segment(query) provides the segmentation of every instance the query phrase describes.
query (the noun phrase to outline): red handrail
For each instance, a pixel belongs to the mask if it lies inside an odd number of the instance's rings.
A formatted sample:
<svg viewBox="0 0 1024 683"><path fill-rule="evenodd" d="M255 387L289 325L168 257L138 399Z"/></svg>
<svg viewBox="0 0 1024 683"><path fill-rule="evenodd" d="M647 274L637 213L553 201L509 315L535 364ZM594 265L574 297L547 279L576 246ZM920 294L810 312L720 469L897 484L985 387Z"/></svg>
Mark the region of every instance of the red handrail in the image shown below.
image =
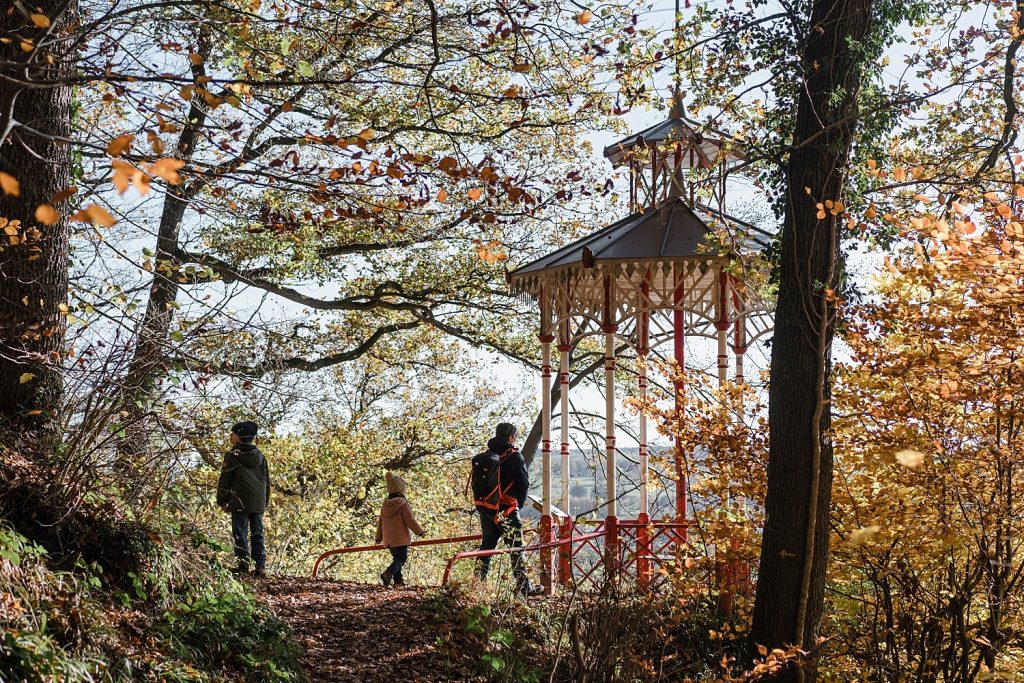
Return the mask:
<svg viewBox="0 0 1024 683"><path fill-rule="evenodd" d="M539 544L517 547L488 550L466 551L454 555L447 564L441 585L447 585L452 568L456 562L463 559L531 551L535 551L557 547L563 545L570 545L574 542L578 542L607 535L605 531L601 531L577 536L571 536Z"/></svg>
<svg viewBox="0 0 1024 683"><path fill-rule="evenodd" d="M320 564L326 558L337 555L358 552L378 551L386 549L385 545L376 544L376 545L339 548L327 551L323 553L316 559L312 572L312 578L317 578ZM482 539L482 534L414 541L410 545L415 547L474 541L478 541Z"/></svg>

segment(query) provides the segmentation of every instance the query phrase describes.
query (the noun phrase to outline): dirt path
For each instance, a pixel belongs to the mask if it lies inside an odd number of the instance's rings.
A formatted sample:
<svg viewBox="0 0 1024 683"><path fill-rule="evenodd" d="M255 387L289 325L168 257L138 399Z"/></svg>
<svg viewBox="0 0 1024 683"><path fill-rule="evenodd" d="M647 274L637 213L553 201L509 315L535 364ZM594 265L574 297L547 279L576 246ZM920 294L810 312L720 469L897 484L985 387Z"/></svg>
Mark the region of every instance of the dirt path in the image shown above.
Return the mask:
<svg viewBox="0 0 1024 683"><path fill-rule="evenodd" d="M295 577L275 577L260 583L259 591L274 612L292 628L305 652L303 663L311 682L336 683L467 681L474 681L471 654L459 649L458 635L444 613L443 601L430 597L437 590L413 587L387 589L364 584Z"/></svg>

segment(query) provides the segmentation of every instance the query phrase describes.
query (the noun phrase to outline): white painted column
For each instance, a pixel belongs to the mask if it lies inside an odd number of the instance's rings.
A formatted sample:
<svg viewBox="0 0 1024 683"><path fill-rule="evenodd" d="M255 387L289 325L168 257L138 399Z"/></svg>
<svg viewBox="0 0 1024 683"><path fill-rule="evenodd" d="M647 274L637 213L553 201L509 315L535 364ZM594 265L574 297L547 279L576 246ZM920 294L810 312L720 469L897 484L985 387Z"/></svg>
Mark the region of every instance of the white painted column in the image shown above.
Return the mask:
<svg viewBox="0 0 1024 683"><path fill-rule="evenodd" d="M640 485L639 494L640 498L638 515L649 516L648 485L647 418L645 411L641 410L639 418L639 473ZM646 355L640 358L639 377L639 398L642 403L646 400L648 383Z"/></svg>
<svg viewBox="0 0 1024 683"><path fill-rule="evenodd" d="M550 516L551 512L552 489L551 480L551 421L552 403L551 399L552 379L551 354L551 344L554 336L541 334L539 338L542 346L542 465L543 469L542 478L543 514Z"/></svg>
<svg viewBox="0 0 1024 683"><path fill-rule="evenodd" d="M617 516L616 487L616 476L617 472L616 463L615 432L615 400L614 377L616 364L615 351L615 327L605 327L605 382L606 404L606 469L607 491L607 508L606 517L613 518Z"/></svg>
<svg viewBox="0 0 1024 683"><path fill-rule="evenodd" d="M565 340L558 347L560 354L559 379L560 385L560 403L561 407L560 420L560 426L561 492L560 499L562 510L567 514L571 514L570 497L569 440L569 361L570 345Z"/></svg>
<svg viewBox="0 0 1024 683"><path fill-rule="evenodd" d="M728 331L729 327L728 318L728 295L729 283L728 276L720 265L718 271L717 321L715 325L717 333L718 354L717 359L718 379L719 387L723 387L727 382L728 362Z"/></svg>

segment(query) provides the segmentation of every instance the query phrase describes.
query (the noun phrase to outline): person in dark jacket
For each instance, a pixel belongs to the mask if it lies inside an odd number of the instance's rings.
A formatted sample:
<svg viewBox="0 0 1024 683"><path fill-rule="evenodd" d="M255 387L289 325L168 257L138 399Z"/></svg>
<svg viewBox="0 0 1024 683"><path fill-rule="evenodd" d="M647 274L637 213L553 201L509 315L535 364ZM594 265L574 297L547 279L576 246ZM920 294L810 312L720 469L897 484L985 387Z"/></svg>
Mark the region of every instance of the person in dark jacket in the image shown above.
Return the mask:
<svg viewBox="0 0 1024 683"><path fill-rule="evenodd" d="M499 540L503 538L507 547L519 547L523 546L522 523L519 511L525 505L529 488L529 478L525 459L515 446L517 431L514 425L507 423L499 423L496 428L494 437L487 442L488 450L501 457L500 476L502 491L516 500L516 507L510 511L504 508L497 512L477 505L480 516L482 537L480 550L492 550L496 548ZM541 588L531 586L523 563L522 552L511 554L512 573L515 579L517 592L527 595L535 595L541 592ZM480 557L477 567L477 576L482 580L486 580L489 571L491 556Z"/></svg>
<svg viewBox="0 0 1024 683"><path fill-rule="evenodd" d="M251 556L255 563L255 577L265 577L266 556L264 540L263 516L268 506L270 497L270 480L267 460L255 444L259 425L250 421L236 423L231 429L232 450L225 454L217 491L217 505L231 514L232 533L237 564L231 573L244 574L249 572L251 539Z"/></svg>

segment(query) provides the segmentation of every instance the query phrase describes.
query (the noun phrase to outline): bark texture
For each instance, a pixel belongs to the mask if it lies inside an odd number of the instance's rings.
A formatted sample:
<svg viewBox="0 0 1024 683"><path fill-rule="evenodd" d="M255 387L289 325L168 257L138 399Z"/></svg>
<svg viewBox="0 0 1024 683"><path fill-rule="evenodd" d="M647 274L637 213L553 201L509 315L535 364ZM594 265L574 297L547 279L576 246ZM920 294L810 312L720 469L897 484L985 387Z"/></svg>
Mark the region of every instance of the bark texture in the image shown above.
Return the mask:
<svg viewBox="0 0 1024 683"><path fill-rule="evenodd" d="M42 225L35 219L36 206L50 202L53 194L72 185L72 149L55 138L70 138L73 112L72 90L67 87L49 87L46 83L68 72L68 60L44 48L27 53L20 42L30 38L37 46L47 33L14 7L0 9L0 35L16 37L8 44L0 44L0 69L4 77L0 85L0 170L20 181L19 194L0 193L0 288L0 429L26 430L45 425L61 403L66 317L62 307L66 304L68 291L69 226L65 215L53 226ZM54 17L66 3L55 0L37 0L31 5ZM52 29L51 36L59 36L71 13L67 11ZM54 65L47 65L46 54L55 56Z"/></svg>
<svg viewBox="0 0 1024 683"><path fill-rule="evenodd" d="M813 649L822 608L828 543L833 454L830 434L830 367L834 307L829 294L838 284L840 218L825 208L826 216L820 219L818 203L841 200L857 117L856 104L863 58L857 47L870 30L872 0L816 0L813 4L803 60L805 78L801 89L787 171L787 198L780 257L780 284L772 349L769 397L770 451L766 513L752 631L753 641L771 648L797 644L806 650ZM776 680L814 679L813 666L789 667Z"/></svg>

